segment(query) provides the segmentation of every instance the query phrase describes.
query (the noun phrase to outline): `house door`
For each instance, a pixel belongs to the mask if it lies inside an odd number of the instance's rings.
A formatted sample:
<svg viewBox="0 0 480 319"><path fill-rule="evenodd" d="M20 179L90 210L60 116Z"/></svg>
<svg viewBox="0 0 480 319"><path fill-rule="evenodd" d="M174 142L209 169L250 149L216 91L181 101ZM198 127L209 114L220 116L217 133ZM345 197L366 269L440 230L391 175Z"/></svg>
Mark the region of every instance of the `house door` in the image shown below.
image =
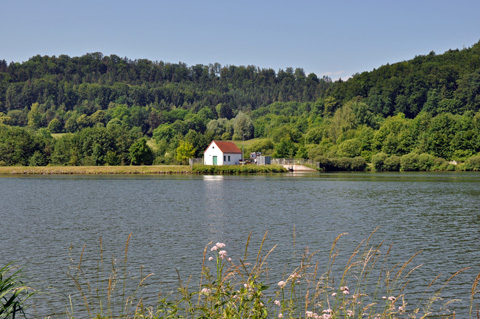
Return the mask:
<svg viewBox="0 0 480 319"><path fill-rule="evenodd" d="M217 156L213 156L213 165L217 165Z"/></svg>

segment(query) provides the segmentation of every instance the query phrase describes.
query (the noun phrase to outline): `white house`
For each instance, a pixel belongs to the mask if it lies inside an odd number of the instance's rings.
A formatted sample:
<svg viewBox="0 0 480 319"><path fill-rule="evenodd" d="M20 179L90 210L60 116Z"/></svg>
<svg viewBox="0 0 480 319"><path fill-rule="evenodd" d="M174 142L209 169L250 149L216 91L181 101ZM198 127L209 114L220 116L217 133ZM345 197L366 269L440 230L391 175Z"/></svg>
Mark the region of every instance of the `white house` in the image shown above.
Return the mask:
<svg viewBox="0 0 480 319"><path fill-rule="evenodd" d="M238 165L242 157L242 152L233 142L221 141L212 141L204 152L204 165Z"/></svg>

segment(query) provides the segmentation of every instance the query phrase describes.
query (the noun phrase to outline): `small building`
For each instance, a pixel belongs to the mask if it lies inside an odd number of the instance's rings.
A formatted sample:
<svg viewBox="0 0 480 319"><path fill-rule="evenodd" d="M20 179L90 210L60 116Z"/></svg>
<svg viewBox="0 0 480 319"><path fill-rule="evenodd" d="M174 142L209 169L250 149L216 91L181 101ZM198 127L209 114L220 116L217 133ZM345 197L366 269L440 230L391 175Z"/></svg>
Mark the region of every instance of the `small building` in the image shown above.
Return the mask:
<svg viewBox="0 0 480 319"><path fill-rule="evenodd" d="M257 165L270 165L271 163L271 157L269 156L258 156L257 159Z"/></svg>
<svg viewBox="0 0 480 319"><path fill-rule="evenodd" d="M204 152L204 165L238 165L242 158L242 152L233 142L221 141L212 141Z"/></svg>

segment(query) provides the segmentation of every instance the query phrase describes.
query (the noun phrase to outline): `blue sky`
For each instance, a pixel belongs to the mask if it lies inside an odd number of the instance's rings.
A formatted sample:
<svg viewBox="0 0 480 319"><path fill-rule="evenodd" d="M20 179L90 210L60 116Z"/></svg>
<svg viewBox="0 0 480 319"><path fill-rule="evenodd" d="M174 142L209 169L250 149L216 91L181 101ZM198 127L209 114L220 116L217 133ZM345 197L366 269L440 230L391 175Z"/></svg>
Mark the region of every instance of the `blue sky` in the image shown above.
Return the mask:
<svg viewBox="0 0 480 319"><path fill-rule="evenodd" d="M81 1L59 0L0 0L1 20L0 60L22 62L37 54L78 56L92 52L101 52L106 55L114 54L132 59L146 58L154 61L183 62L188 65L218 63L225 65L252 65L277 71L288 67L303 68L307 74L312 72L320 76L327 75L334 79L347 78L353 74L372 70L386 64L410 59L434 51L439 54L451 49L469 47L480 40L480 0L467 0L341 1L282 1L177 0L168 1L138 0L134 1L116 0L85 0Z"/></svg>

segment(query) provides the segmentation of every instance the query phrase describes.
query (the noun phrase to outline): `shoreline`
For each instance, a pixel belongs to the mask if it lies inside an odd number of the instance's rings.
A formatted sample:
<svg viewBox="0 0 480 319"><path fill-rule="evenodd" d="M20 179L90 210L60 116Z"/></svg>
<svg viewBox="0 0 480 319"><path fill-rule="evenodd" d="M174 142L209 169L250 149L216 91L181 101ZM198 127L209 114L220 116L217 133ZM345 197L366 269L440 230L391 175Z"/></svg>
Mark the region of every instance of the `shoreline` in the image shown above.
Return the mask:
<svg viewBox="0 0 480 319"><path fill-rule="evenodd" d="M10 166L0 167L0 175L80 175L114 175L118 174L131 175L137 174L152 175L181 174L191 174L193 173L189 165L143 165L141 166L33 166Z"/></svg>
<svg viewBox="0 0 480 319"><path fill-rule="evenodd" d="M251 174L265 173L269 174L274 173L283 173L288 171L277 165L273 165L268 167L260 166L208 166L202 165L191 167L188 165L141 165L139 166L0 166L0 175L8 176L21 175L202 175Z"/></svg>

